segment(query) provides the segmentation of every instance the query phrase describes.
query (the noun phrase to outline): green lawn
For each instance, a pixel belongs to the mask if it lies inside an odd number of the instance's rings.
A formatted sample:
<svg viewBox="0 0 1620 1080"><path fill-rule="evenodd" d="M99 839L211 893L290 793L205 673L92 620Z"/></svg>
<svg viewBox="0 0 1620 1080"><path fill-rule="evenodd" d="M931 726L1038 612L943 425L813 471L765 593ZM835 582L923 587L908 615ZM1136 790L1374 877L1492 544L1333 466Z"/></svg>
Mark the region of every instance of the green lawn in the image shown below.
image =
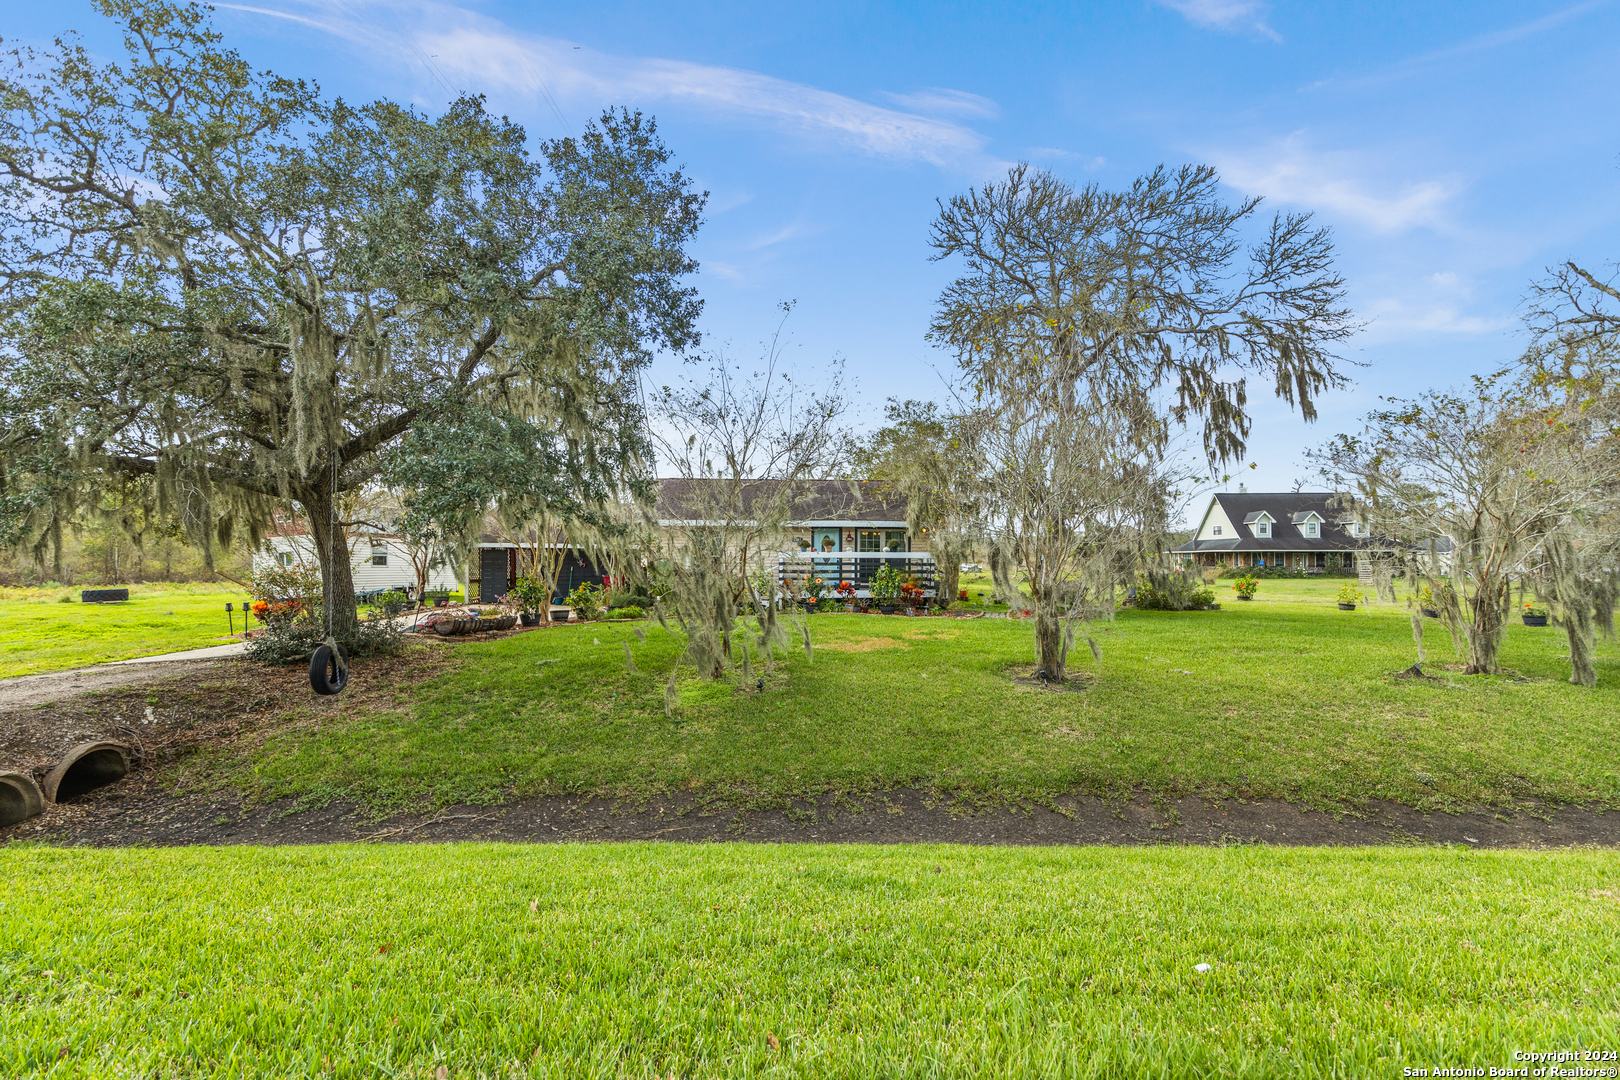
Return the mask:
<svg viewBox="0 0 1620 1080"><path fill-rule="evenodd" d="M691 1077L786 1076L1401 1076L1403 1067L1509 1066L1514 1050L1620 1049L1620 989L1611 975L1620 940L1620 856L1606 852L1487 853L1458 850L1111 849L654 845L402 847L0 851L0 986L0 1074L7 1076L434 1076Z"/></svg>
<svg viewBox="0 0 1620 1080"><path fill-rule="evenodd" d="M414 803L493 802L515 794L590 792L633 796L687 789L743 805L778 806L788 797L920 785L979 798L1044 801L1065 793L1118 794L1137 788L1220 797L1281 797L1329 807L1387 798L1423 808L1512 804L1526 798L1616 807L1620 798L1620 649L1603 644L1596 690L1568 685L1563 638L1556 630L1511 626L1502 658L1511 675L1467 678L1439 666L1452 658L1450 643L1430 635L1432 683L1391 679L1414 660L1407 613L1393 604L1338 612L1331 581L1265 582L1257 600L1212 612L1122 612L1115 626L1099 628L1100 665L1081 644L1074 668L1092 682L1083 693L1058 693L1011 682L1008 667L1033 664L1031 627L1022 621L813 615L814 659L790 650L763 691L683 680L674 720L665 717L663 688L679 642L654 626L641 642L625 624L576 626L461 647L459 668L418 688L399 712L353 714L271 738L247 758L196 757L181 765L185 784L238 783L268 796L348 797L382 810Z"/></svg>
<svg viewBox="0 0 1620 1080"><path fill-rule="evenodd" d="M241 603L246 597L242 589L223 590L217 585L132 585L130 602L118 604L80 604L79 589L6 589L0 596L0 678L80 667L110 661L222 644L229 630L225 605L228 601L237 609L233 616L236 632L242 631Z"/></svg>

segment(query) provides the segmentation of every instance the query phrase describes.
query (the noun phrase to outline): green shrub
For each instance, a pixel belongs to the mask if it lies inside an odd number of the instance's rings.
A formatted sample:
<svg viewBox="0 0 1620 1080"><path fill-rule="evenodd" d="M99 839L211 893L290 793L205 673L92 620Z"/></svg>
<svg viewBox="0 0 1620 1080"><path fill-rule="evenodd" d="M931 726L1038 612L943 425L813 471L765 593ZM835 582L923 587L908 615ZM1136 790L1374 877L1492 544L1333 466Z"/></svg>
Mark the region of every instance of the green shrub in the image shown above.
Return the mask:
<svg viewBox="0 0 1620 1080"><path fill-rule="evenodd" d="M1358 575L1354 569L1329 567L1310 574L1306 569L1278 566L1255 567L1232 567L1222 570L1218 577L1224 579L1231 579L1249 576L1260 579L1301 579L1311 577L1353 577Z"/></svg>
<svg viewBox="0 0 1620 1080"><path fill-rule="evenodd" d="M1214 604L1214 591L1203 586L1201 576L1189 571L1167 569L1139 575L1136 604L1138 608L1153 610L1202 610Z"/></svg>
<svg viewBox="0 0 1620 1080"><path fill-rule="evenodd" d="M652 596L643 588L632 587L628 589L615 589L607 593L605 599L605 606L610 610L629 607L650 608L653 602Z"/></svg>
<svg viewBox="0 0 1620 1080"><path fill-rule="evenodd" d="M565 602L582 621L589 621L601 617L604 606L603 601L605 592L601 586L586 581L577 586L567 595Z"/></svg>
<svg viewBox="0 0 1620 1080"><path fill-rule="evenodd" d="M277 617L262 620L259 632L248 640L244 655L250 660L271 665L283 665L309 658L325 639L326 635L324 623L301 617Z"/></svg>
<svg viewBox="0 0 1620 1080"><path fill-rule="evenodd" d="M979 605L962 600L952 601L947 610L953 612L972 612L982 610Z"/></svg>
<svg viewBox="0 0 1620 1080"><path fill-rule="evenodd" d="M607 617L611 619L641 619L646 617L645 609L636 605L627 605L619 608L610 608L607 613Z"/></svg>

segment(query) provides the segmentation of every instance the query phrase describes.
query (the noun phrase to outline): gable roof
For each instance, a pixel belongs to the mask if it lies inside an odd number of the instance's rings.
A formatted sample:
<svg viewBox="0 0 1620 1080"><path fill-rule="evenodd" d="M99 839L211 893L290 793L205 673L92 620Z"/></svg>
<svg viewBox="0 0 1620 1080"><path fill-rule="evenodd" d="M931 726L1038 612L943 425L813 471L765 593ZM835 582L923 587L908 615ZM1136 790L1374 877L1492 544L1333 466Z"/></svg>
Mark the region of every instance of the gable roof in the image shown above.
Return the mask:
<svg viewBox="0 0 1620 1080"><path fill-rule="evenodd" d="M1350 551L1369 547L1368 539L1353 536L1344 523L1353 510L1353 502L1346 496L1331 492L1237 493L1213 493L1212 498L1232 523L1236 537L1190 541L1171 550L1178 553L1213 551ZM1320 536L1306 536L1305 526L1314 517L1321 520ZM1270 520L1269 537L1256 536L1254 526L1265 518Z"/></svg>
<svg viewBox="0 0 1620 1080"><path fill-rule="evenodd" d="M790 496L792 507L789 517L794 523L831 522L904 524L908 503L886 484L869 480L813 480L797 482ZM705 511L703 486L716 482L698 478L671 478L660 481L655 516L663 522L697 521ZM743 513L748 514L749 507L780 495L784 480L759 480L750 482L743 493Z"/></svg>

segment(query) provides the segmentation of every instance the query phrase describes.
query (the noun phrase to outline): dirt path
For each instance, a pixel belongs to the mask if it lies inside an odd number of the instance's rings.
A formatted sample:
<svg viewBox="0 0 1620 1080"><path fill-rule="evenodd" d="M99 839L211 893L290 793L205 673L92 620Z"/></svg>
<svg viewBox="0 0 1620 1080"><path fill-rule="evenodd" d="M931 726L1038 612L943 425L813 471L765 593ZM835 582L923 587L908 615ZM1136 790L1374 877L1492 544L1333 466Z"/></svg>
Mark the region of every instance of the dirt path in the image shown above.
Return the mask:
<svg viewBox="0 0 1620 1080"><path fill-rule="evenodd" d="M521 799L497 806L455 806L433 814L408 814L373 822L342 803L300 812L285 804L249 806L232 794L174 799L145 786L114 786L0 833L0 843L26 840L73 846L288 844L479 841L556 842L651 840L683 842L942 843L1008 845L1319 845L1456 844L1480 848L1620 847L1620 813L1596 813L1578 808L1539 808L1503 816L1493 811L1428 815L1396 804L1377 804L1361 816L1323 814L1280 801L1210 803L1194 797L1155 804L1145 793L1123 803L1067 796L1051 808L975 810L934 792L906 789L857 797L839 796L766 811L702 808L687 798L653 799L635 807L603 799L560 797Z"/></svg>
<svg viewBox="0 0 1620 1080"><path fill-rule="evenodd" d="M191 676L216 666L218 661L158 661L146 664L132 662L23 676L0 680L0 710L32 707L73 697L84 693L155 682L180 676Z"/></svg>

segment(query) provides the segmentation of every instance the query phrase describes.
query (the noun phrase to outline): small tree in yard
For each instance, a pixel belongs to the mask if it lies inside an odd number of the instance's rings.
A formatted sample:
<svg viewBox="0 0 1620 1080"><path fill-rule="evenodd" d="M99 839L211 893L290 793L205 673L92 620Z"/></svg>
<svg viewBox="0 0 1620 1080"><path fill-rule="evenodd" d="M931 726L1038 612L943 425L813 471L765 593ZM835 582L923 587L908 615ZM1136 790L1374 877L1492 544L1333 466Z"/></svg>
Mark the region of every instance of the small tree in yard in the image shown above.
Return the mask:
<svg viewBox="0 0 1620 1080"><path fill-rule="evenodd" d="M749 635L738 633L738 613L751 612L756 622L753 644L769 668L772 649L787 642L778 618L774 556L785 539L785 528L809 493L808 481L832 476L841 462L837 424L845 408L840 372L816 390L800 385L784 367L779 327L758 370L747 372L719 356L712 357L704 378L661 388L652 399L661 470L676 477L664 482L657 517L678 523L667 528L664 548L669 554L666 597L656 610L672 615L688 642L683 657L705 678L719 678L734 667L751 672Z"/></svg>
<svg viewBox="0 0 1620 1080"><path fill-rule="evenodd" d="M126 58L104 64L69 39L45 54L13 50L0 93L0 539L37 549L123 477L151 477L158 513L180 519L203 550L259 531L278 502L298 502L309 520L339 641L358 631L339 504L377 479L382 451L431 422L451 436L510 419L533 425L549 450L544 465L610 474L639 454L642 436L634 377L656 346L682 351L694 341L699 302L679 280L696 267L685 251L705 201L670 164L652 123L637 114L609 112L577 138L542 144L531 159L523 129L464 97L435 119L385 101L359 107L323 100L312 85L255 73L207 26L205 9L146 0L99 0L98 7L124 29ZM410 449L431 457L465 445L452 438L411 440Z"/></svg>
<svg viewBox="0 0 1620 1080"><path fill-rule="evenodd" d="M932 232L937 259L961 256L967 272L941 294L929 337L956 352L973 418L974 452L989 492L985 513L998 589L1010 600L1012 565L1029 577L1041 666L1051 678L1063 678L1075 618L1113 611L1101 592L1127 571L1134 552L1156 549L1175 475L1165 464L1175 425L1197 424L1211 464L1240 455L1249 431L1246 382L1225 373L1258 373L1311 420L1317 393L1342 382L1330 348L1353 332L1327 234L1300 215L1274 217L1242 260L1242 236L1260 202L1222 203L1212 168L1155 169L1125 191L1075 190L1051 175L1019 165L1005 178L942 204Z"/></svg>
<svg viewBox="0 0 1620 1080"><path fill-rule="evenodd" d="M1588 686L1596 684L1594 657L1597 634L1614 637L1614 607L1620 599L1620 288L1571 262L1534 289L1530 325L1538 339L1522 363L1529 465L1541 476L1563 477L1573 469L1586 501L1560 518L1532 571L1538 592L1551 604L1555 621L1564 629L1570 645L1571 682Z"/></svg>
<svg viewBox="0 0 1620 1080"><path fill-rule="evenodd" d="M908 529L914 534L925 534L936 565L936 598L941 605L956 599L961 565L984 539L982 515L983 481L968 450L969 436L962 417L944 414L931 402L910 401L898 402L891 399L885 411L889 424L859 443L854 453L857 472L878 481L906 500Z"/></svg>
<svg viewBox="0 0 1620 1080"><path fill-rule="evenodd" d="M1513 585L1518 576L1559 556L1573 524L1602 506L1613 483L1590 471L1566 441L1544 435L1545 417L1538 417L1524 385L1506 370L1475 379L1467 394L1429 392L1369 415L1362 436L1340 436L1315 456L1338 486L1355 485L1357 507L1378 542L1391 546L1391 569L1405 575L1411 587L1428 584L1436 607L1458 647L1466 652L1468 674L1496 672L1503 632L1514 611Z"/></svg>

